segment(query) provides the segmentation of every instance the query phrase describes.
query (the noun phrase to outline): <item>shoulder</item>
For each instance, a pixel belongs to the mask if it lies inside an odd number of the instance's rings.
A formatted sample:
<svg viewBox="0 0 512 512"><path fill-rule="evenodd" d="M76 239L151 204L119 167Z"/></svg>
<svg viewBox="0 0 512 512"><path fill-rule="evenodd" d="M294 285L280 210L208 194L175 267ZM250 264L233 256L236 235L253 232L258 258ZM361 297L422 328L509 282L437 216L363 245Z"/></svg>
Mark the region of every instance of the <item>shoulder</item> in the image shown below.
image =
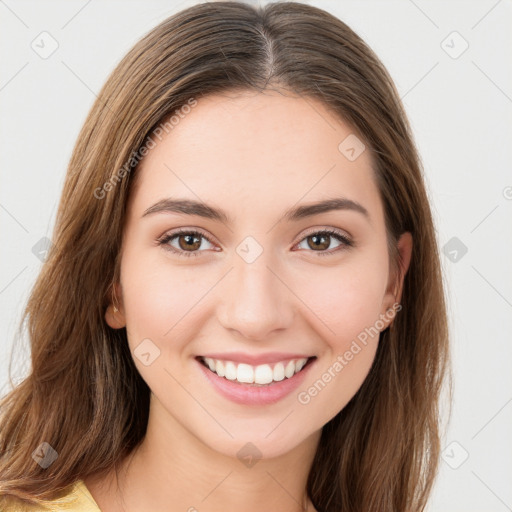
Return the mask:
<svg viewBox="0 0 512 512"><path fill-rule="evenodd" d="M4 512L97 512L101 511L85 484L82 480L78 480L72 486L69 492L65 495L59 498L46 502L45 505L34 505L9 497L0 497L0 509Z"/></svg>

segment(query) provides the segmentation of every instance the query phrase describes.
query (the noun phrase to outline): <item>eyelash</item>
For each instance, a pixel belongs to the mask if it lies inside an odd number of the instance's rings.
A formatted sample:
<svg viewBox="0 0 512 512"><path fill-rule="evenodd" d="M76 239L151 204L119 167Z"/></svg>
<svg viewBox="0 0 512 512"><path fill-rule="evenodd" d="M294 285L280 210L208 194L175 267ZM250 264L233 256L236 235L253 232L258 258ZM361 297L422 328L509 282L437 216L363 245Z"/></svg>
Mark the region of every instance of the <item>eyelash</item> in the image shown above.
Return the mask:
<svg viewBox="0 0 512 512"><path fill-rule="evenodd" d="M180 229L176 231L166 234L157 241L162 248L169 251L185 257L198 256L201 251L186 251L178 250L167 244L172 240L180 235L192 235L204 238L210 243L214 243L205 235L201 231ZM343 234L335 230L329 229L318 231L314 231L305 235L299 242L300 243L306 239L314 235L328 235L340 241L343 245L331 251L308 251L318 253L319 256L333 255L341 250L354 246L354 242Z"/></svg>

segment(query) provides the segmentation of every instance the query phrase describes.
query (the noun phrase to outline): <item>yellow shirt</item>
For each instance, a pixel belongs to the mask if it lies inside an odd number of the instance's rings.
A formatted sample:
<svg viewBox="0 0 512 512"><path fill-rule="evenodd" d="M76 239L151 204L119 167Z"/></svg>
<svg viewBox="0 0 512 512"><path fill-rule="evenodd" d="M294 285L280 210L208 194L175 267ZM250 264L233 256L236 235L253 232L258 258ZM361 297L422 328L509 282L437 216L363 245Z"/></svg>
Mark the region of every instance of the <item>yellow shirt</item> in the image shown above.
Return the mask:
<svg viewBox="0 0 512 512"><path fill-rule="evenodd" d="M0 497L0 508L2 512L58 512L62 511L73 512L102 512L82 480L77 480L73 486L70 492L63 497L51 501L47 507L43 507L26 504L21 504L18 500L10 499L2 501Z"/></svg>

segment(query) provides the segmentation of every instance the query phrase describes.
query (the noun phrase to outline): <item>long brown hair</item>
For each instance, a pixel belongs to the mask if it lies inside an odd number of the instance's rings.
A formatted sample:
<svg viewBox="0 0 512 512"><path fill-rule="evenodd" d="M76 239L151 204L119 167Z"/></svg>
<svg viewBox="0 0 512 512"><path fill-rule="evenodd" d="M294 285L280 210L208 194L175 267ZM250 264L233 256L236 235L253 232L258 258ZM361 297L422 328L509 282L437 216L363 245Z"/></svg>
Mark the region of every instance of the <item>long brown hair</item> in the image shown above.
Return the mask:
<svg viewBox="0 0 512 512"><path fill-rule="evenodd" d="M212 93L239 90L263 91L269 86L319 100L357 131L373 154L376 180L384 207L391 262L399 269L396 243L401 232L412 232L413 250L401 297L402 310L381 336L374 363L364 383L346 407L324 426L307 485L308 495L319 512L416 512L424 509L436 475L440 451L441 427L440 399L445 376L450 376L447 315L438 245L419 156L397 90L382 63L360 37L338 18L320 9L302 3L282 2L256 7L237 2L206 2L180 11L154 28L127 53L107 80L85 121L71 158L58 210L50 251L25 308L21 323L28 321L32 365L30 374L0 401L0 494L38 503L63 495L76 480L113 467L143 440L149 414L149 388L138 373L129 350L125 329L114 330L105 323L104 312L111 302L112 284L119 280L119 258L128 196L136 176L138 152L154 129L189 102ZM57 458L45 469L31 455L45 441L57 452Z"/></svg>

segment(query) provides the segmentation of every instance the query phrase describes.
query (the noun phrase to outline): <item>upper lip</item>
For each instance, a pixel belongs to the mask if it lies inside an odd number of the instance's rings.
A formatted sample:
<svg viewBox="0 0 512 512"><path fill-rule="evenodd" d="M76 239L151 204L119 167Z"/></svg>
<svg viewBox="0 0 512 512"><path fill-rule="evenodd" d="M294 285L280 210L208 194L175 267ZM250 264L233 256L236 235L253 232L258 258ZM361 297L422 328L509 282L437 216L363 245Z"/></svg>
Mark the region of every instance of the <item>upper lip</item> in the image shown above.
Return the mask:
<svg viewBox="0 0 512 512"><path fill-rule="evenodd" d="M295 353L274 352L255 355L248 354L240 352L232 352L228 353L214 353L204 354L198 357L216 359L226 361L231 361L237 363L243 363L255 366L267 363L276 363L282 361L287 361L293 359L307 359L314 356Z"/></svg>

